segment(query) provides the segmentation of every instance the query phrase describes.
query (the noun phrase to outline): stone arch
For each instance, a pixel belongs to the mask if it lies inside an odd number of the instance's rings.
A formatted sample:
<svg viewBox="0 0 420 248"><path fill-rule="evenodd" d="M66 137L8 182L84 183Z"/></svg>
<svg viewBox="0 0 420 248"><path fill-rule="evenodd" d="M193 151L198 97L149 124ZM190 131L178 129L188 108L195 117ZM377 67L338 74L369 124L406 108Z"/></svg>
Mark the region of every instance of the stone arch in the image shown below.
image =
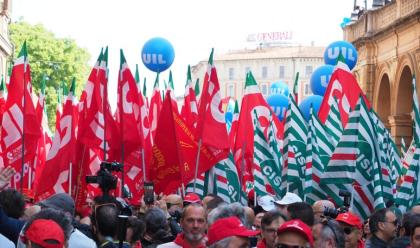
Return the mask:
<svg viewBox="0 0 420 248"><path fill-rule="evenodd" d="M374 102L374 108L377 113L386 127L388 124L388 117L390 116L391 112L391 85L389 77L387 73L385 73L381 75L376 92L376 94Z"/></svg>

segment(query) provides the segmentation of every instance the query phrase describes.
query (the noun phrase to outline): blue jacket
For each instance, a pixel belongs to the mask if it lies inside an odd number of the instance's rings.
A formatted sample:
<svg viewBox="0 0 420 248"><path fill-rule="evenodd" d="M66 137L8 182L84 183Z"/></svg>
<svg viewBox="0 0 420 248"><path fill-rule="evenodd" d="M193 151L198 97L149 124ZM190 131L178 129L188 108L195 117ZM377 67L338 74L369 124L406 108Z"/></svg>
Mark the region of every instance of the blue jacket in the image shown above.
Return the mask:
<svg viewBox="0 0 420 248"><path fill-rule="evenodd" d="M0 206L0 233L16 244L18 240L19 236L20 233L25 223L25 221L24 221L7 216L6 214Z"/></svg>

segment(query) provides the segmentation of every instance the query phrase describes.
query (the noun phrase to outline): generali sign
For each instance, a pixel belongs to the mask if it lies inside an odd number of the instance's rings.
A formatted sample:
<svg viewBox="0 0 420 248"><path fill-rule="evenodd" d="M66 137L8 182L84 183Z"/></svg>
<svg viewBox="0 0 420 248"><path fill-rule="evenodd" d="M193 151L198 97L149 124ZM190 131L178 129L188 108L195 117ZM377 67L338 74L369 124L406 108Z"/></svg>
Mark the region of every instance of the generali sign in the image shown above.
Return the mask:
<svg viewBox="0 0 420 248"><path fill-rule="evenodd" d="M271 32L257 33L249 34L247 40L249 42L262 42L266 43L275 42L280 42L291 41L292 39L292 31L283 31L281 32Z"/></svg>

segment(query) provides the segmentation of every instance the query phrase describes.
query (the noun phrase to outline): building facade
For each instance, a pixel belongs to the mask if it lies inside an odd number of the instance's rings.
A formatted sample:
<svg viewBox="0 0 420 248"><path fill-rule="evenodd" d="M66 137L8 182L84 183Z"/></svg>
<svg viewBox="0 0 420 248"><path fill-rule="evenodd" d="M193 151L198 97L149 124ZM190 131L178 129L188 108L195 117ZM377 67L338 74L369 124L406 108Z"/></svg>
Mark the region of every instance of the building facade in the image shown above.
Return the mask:
<svg viewBox="0 0 420 248"><path fill-rule="evenodd" d="M418 90L420 86L420 0L393 0L383 6L366 11L353 23L344 28L344 39L353 43L359 54L358 62L353 71L359 83L384 123L389 129L399 145L403 137L406 143L410 142L412 135L412 96L413 92L412 81L412 74L417 75L416 84Z"/></svg>
<svg viewBox="0 0 420 248"><path fill-rule="evenodd" d="M10 40L9 35L9 26L11 19L10 14L11 16L11 6L12 0L0 0L0 57L0 77L4 77L7 83L8 81L8 65L9 60L13 54L13 46Z"/></svg>
<svg viewBox="0 0 420 248"><path fill-rule="evenodd" d="M224 54L215 54L214 59L214 63L217 69L222 98L229 97L236 99L240 102L244 93L246 71L251 71L260 87L262 94L266 97L270 95L270 87L272 83L282 81L288 84L290 91L292 91L296 73L299 72L299 100L307 96L312 94L309 83L312 72L318 67L324 64L323 54L325 48L312 46L287 46L263 47L255 49L247 49L229 52ZM207 69L207 61L202 61L192 67L193 78L200 78L201 89L202 88L203 78Z"/></svg>

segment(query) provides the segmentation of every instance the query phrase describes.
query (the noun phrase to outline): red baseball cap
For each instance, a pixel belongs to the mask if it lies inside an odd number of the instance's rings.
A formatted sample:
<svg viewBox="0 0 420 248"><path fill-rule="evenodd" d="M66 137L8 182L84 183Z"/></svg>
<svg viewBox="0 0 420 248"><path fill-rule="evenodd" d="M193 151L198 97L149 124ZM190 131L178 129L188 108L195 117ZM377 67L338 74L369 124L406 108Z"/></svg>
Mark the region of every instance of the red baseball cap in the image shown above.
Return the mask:
<svg viewBox="0 0 420 248"><path fill-rule="evenodd" d="M184 202L193 203L201 203L201 199L200 198L197 194L193 193L190 193L186 194L183 200Z"/></svg>
<svg viewBox="0 0 420 248"><path fill-rule="evenodd" d="M28 228L25 233L25 238L43 247L48 248L63 248L65 241L64 232L60 226L54 221L49 219L35 219ZM53 240L56 242L53 244L47 242L49 240Z"/></svg>
<svg viewBox="0 0 420 248"><path fill-rule="evenodd" d="M362 223L359 217L356 215L350 212L345 212L347 213L341 213L337 216L336 221L348 224L348 225L356 227L359 229L362 229Z"/></svg>
<svg viewBox="0 0 420 248"><path fill-rule="evenodd" d="M312 233L311 228L304 223L300 220L299 219L295 219L284 223L280 226L277 232L277 234L279 234L290 231L291 232L295 232L303 235L310 244L312 248L314 244Z"/></svg>
<svg viewBox="0 0 420 248"><path fill-rule="evenodd" d="M216 221L209 227L208 234L208 238L207 245L211 245L219 241L228 237L236 236L245 237L250 237L258 235L261 231L255 231L247 229L241 222L237 216L231 216L233 217L222 218Z"/></svg>

